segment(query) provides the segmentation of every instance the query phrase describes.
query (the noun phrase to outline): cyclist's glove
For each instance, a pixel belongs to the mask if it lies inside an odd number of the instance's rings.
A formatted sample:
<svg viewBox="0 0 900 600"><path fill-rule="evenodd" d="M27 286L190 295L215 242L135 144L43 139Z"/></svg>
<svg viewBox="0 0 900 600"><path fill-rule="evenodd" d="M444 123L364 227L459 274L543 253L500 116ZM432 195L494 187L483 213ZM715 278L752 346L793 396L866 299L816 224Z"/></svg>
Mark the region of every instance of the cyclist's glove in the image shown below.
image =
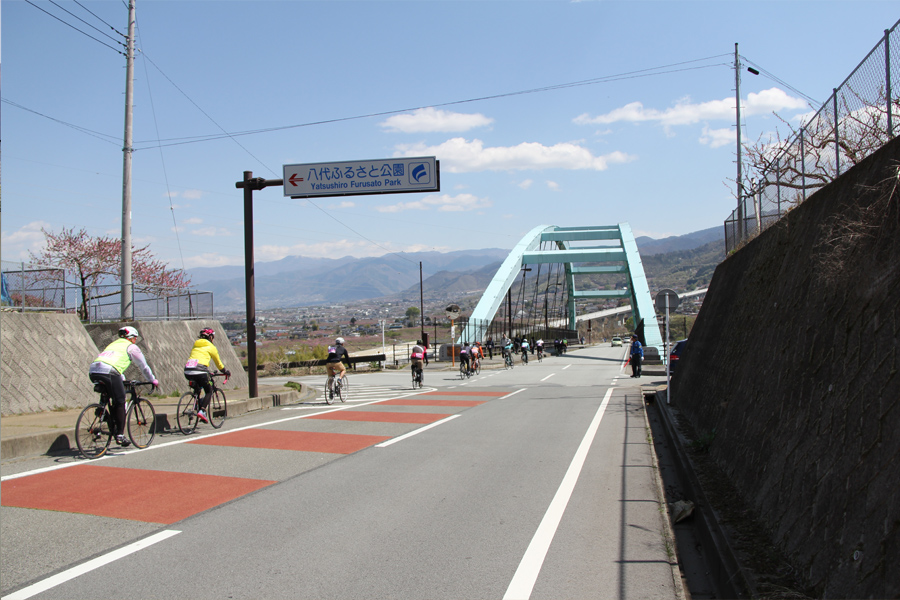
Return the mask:
<svg viewBox="0 0 900 600"><path fill-rule="evenodd" d="M226 378L227 379L231 377L231 372L227 369L222 372L225 374Z"/></svg>
<svg viewBox="0 0 900 600"><path fill-rule="evenodd" d="M151 393L157 391L159 388L159 382L157 379L153 379L151 383L152 383Z"/></svg>

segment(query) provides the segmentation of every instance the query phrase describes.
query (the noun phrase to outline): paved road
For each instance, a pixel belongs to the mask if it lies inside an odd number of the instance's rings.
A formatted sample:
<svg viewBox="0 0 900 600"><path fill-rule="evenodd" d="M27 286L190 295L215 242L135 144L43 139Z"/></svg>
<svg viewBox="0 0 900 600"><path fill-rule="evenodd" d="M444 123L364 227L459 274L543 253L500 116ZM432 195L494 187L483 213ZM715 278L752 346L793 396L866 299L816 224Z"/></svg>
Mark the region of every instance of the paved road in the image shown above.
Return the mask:
<svg viewBox="0 0 900 600"><path fill-rule="evenodd" d="M437 598L679 598L680 586L672 579L674 558L668 554L653 458L648 441L640 389L621 370L622 348L593 348L511 369L488 371L463 382L451 371L426 371L425 389L411 391L407 372L351 375L351 397L345 405L327 406L320 400L229 420L220 434L162 435L147 450L122 452L90 463L74 457L47 457L2 465L2 598Z"/></svg>

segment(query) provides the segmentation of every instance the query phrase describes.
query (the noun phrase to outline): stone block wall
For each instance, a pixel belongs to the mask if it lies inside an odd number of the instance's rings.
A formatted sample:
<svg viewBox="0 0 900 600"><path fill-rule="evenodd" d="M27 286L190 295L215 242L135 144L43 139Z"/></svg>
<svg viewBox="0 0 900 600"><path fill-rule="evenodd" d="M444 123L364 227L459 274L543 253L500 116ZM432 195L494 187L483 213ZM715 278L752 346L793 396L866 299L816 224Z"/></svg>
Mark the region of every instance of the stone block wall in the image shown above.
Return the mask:
<svg viewBox="0 0 900 600"><path fill-rule="evenodd" d="M719 264L673 381L674 402L699 435L714 436L710 451L818 597L900 598L900 391L900 359L900 177L900 140L896 139L831 184L817 192L778 223Z"/></svg>
<svg viewBox="0 0 900 600"><path fill-rule="evenodd" d="M87 367L98 355L97 347L76 316L52 313L27 312L0 312L0 414L4 415L48 411L55 409L84 406L95 400L93 386L87 377Z"/></svg>

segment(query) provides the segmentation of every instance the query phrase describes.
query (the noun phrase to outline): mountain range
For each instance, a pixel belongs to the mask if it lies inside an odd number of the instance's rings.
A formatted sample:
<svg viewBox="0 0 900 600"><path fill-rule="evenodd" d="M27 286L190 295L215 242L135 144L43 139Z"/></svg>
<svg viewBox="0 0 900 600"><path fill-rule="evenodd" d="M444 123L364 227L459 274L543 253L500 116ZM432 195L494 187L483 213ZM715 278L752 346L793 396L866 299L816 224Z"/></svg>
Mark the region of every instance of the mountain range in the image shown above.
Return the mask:
<svg viewBox="0 0 900 600"><path fill-rule="evenodd" d="M347 256L335 259L289 256L277 261L255 263L255 288L257 308L262 309L327 304L338 304L390 296L419 295L420 264L426 298L458 297L483 291L509 253L508 249L490 248L448 252L392 253L377 257L357 258ZM245 301L244 266L224 266L189 269L193 288L212 292L217 311L243 310ZM693 251L701 246L722 244L722 251L714 253L720 260L724 255L724 236L721 226L685 235L657 240L649 237L636 237L636 242L643 257Z"/></svg>

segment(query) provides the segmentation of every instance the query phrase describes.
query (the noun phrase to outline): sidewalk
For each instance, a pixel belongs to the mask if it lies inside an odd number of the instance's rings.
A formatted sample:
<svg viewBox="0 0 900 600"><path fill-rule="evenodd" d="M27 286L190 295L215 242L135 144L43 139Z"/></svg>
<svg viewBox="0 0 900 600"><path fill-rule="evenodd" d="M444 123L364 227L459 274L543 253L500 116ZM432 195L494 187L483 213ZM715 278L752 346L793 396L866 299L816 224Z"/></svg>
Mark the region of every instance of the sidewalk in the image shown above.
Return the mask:
<svg viewBox="0 0 900 600"><path fill-rule="evenodd" d="M30 455L47 454L77 450L74 434L77 419L84 407L74 409L8 416L4 416L0 422L0 461ZM258 384L258 397L249 398L249 387L225 390L228 406L228 416L232 417L277 406L307 401L315 398L316 391L302 383L302 391L278 385ZM156 410L158 431L165 431L177 427L175 417L179 397L149 398Z"/></svg>

